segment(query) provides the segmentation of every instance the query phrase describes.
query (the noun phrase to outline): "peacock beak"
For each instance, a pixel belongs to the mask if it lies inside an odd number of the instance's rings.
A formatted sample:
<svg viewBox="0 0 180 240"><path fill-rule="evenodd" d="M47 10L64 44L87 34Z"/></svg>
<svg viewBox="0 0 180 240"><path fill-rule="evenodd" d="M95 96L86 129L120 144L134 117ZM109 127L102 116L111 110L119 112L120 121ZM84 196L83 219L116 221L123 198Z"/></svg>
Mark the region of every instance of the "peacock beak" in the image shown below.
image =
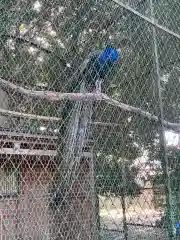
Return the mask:
<svg viewBox="0 0 180 240"><path fill-rule="evenodd" d="M122 51L119 47L117 50L117 51L119 55L119 61L122 57Z"/></svg>
<svg viewBox="0 0 180 240"><path fill-rule="evenodd" d="M120 55L121 53L121 49L119 47L117 50Z"/></svg>

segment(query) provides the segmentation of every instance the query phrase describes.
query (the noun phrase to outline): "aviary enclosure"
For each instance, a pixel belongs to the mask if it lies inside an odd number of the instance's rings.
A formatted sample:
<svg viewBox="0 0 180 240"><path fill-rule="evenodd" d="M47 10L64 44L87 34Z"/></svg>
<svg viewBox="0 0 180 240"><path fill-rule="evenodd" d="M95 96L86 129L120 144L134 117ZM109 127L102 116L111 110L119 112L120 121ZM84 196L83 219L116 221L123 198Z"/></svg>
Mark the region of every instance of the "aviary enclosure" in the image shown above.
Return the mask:
<svg viewBox="0 0 180 240"><path fill-rule="evenodd" d="M180 154L179 150L180 108L180 3L176 0L88 0L49 1L45 0L30 1L24 0L1 0L0 9L0 160L0 240L24 239L43 240L52 239L75 240L144 239L178 239L180 232L180 204L179 199L180 177L179 172ZM101 91L93 91L85 87L87 79L93 79L93 70L82 71L87 58L93 53L110 47L118 50L119 58L115 67L103 79ZM76 85L80 83L81 78L81 86L76 90Z"/></svg>

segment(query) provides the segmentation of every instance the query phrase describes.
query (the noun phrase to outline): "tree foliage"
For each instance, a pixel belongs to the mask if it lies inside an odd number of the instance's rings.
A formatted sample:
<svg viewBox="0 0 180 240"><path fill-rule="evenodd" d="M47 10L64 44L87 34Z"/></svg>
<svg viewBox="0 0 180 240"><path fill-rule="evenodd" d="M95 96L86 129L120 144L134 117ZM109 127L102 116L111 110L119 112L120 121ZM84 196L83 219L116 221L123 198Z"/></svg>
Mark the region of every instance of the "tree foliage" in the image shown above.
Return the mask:
<svg viewBox="0 0 180 240"><path fill-rule="evenodd" d="M106 80L104 91L110 96L124 103L139 107L152 113L158 115L159 109L156 69L151 25L134 14L111 1L97 1L93 0L87 1L73 0L63 1L55 0L51 2L46 0L36 1L12 1L2 0L0 8L0 77L22 86L30 88L65 92L70 82L75 78L79 67L86 56L91 52L109 45L121 48L121 60L116 69ZM97 155L97 173L102 193L120 194L122 187L119 183L122 178L122 162L118 159L126 159L125 173L132 183L127 192L131 194L136 185L132 165L134 160L143 155L144 150L148 151L149 159L157 158L155 154L159 148L159 125L154 123L139 116L122 111L118 108L107 106L104 102L96 105L94 112L94 121L98 121L119 124L118 128L114 127L104 128L93 127L94 149ZM166 119L173 121L179 120L179 77L179 40L161 31L157 31L158 48L159 52L160 72L162 78L163 98ZM8 91L9 95L11 108L21 112L54 116L60 117L60 104L50 104L40 100L32 101L26 96L16 96L14 92ZM167 1L154 1L155 17L168 27L172 27L172 14L178 19L178 9ZM130 5L150 17L149 1L128 1ZM33 129L36 123L29 122L22 123ZM102 179L107 179L106 183L102 189ZM47 127L59 127L51 123ZM111 155L111 161L107 160Z"/></svg>

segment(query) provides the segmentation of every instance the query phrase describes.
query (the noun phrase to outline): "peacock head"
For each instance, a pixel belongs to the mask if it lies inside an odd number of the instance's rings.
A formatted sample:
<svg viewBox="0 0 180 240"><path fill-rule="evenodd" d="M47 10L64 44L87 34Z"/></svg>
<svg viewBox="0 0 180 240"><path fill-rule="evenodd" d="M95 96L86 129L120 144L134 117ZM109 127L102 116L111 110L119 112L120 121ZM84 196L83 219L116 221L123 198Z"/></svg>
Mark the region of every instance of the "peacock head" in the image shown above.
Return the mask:
<svg viewBox="0 0 180 240"><path fill-rule="evenodd" d="M117 62L120 58L120 55L119 50L116 49L111 47L107 47L102 53L103 54L100 54L99 60L100 64L104 64L103 65L107 63L109 63L113 64Z"/></svg>

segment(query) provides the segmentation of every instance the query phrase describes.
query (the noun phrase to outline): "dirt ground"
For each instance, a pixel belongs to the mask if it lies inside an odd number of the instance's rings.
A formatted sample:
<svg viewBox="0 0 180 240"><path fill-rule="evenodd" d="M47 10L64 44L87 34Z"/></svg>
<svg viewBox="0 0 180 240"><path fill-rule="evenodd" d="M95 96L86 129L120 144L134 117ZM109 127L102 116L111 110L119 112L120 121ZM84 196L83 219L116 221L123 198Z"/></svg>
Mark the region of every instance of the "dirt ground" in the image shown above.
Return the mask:
<svg viewBox="0 0 180 240"><path fill-rule="evenodd" d="M128 240L166 240L166 239L168 240L167 234L162 230L157 228L139 227L129 226L128 229ZM102 240L124 240L124 234L121 232L109 230L102 230L101 234L102 238Z"/></svg>
<svg viewBox="0 0 180 240"><path fill-rule="evenodd" d="M128 240L164 240L168 239L165 229L155 227L155 224L156 220L160 219L162 213L154 209L152 205L147 204L147 200L145 205L142 201L139 206L139 201L135 201L131 204L129 204L127 209L126 214L127 223L129 223L128 228ZM111 199L109 200L101 198L100 210L101 228L102 229L101 234L102 240L120 240L124 239L123 228L123 217L121 204L119 199ZM135 226L132 224L139 224L145 226ZM154 227L147 227L152 224ZM135 199L138 200L140 199Z"/></svg>

